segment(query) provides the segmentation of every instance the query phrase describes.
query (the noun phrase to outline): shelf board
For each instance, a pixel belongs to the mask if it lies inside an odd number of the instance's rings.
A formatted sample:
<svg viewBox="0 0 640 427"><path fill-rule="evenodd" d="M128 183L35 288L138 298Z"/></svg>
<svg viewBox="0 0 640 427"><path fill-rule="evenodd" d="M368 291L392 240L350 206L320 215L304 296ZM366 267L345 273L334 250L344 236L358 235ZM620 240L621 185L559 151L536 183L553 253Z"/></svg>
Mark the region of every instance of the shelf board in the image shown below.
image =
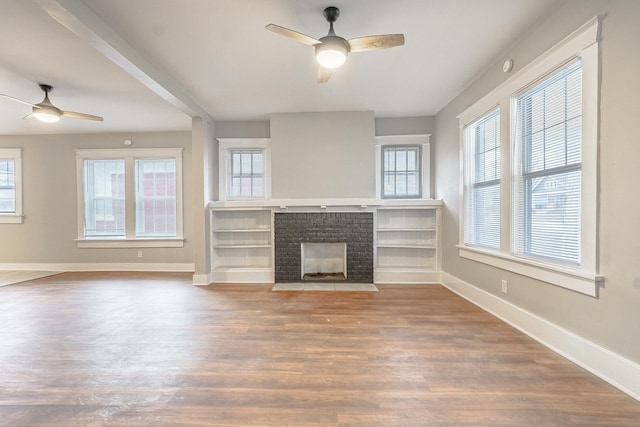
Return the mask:
<svg viewBox="0 0 640 427"><path fill-rule="evenodd" d="M406 244L386 244L382 243L381 245L379 242L376 246L379 248L396 248L417 249L436 249L436 245Z"/></svg>
<svg viewBox="0 0 640 427"><path fill-rule="evenodd" d="M391 266L390 264L385 266L376 266L374 270L385 271L400 271L423 272L427 272L438 271L433 267L419 267L411 266L395 265Z"/></svg>
<svg viewBox="0 0 640 427"><path fill-rule="evenodd" d="M263 229L214 229L213 232L216 233L245 233L270 232L271 230L270 228L266 229L262 228Z"/></svg>
<svg viewBox="0 0 640 427"><path fill-rule="evenodd" d="M377 228L377 230L375 231L382 232L433 232L437 230L434 228Z"/></svg>
<svg viewBox="0 0 640 427"><path fill-rule="evenodd" d="M213 245L214 250L215 249L241 249L262 248L270 248L273 246L270 244L237 244L235 245Z"/></svg>
<svg viewBox="0 0 640 427"><path fill-rule="evenodd" d="M272 270L273 267L266 265L247 265L245 266L215 266L211 271L218 272L230 271L251 270Z"/></svg>

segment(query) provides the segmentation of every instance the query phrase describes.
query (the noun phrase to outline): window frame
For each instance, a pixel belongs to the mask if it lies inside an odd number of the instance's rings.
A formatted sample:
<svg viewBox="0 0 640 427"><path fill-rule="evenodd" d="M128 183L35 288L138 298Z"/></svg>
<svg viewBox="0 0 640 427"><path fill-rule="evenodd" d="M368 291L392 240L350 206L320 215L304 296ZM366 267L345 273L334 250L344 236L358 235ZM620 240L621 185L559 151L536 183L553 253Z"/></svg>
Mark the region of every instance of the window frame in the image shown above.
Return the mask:
<svg viewBox="0 0 640 427"><path fill-rule="evenodd" d="M219 168L219 174L218 178L219 184L219 201L239 201L262 200L269 200L271 197L271 166L270 139L266 138L218 138L219 148L218 164ZM263 171L264 193L262 196L253 196L249 197L237 196L230 195L230 187L231 183L229 178L232 169L231 162L231 156L233 151L247 151L250 150L257 150L263 152Z"/></svg>
<svg viewBox="0 0 640 427"><path fill-rule="evenodd" d="M464 125L463 130L463 157L465 157L463 167L463 191L465 195L463 203L463 210L464 214L471 213L470 217L464 216L465 224L465 232L462 237L462 241L466 246L482 248L489 250L499 249L500 243L498 243L498 248L478 243L476 239L472 242L467 239L468 236L474 236L478 233L475 210L473 208L474 195L476 189L497 186L499 194L502 188L501 177L501 161L498 165L499 172L497 177L491 180L481 181L477 181L476 176L478 152L476 149L477 140L473 139L473 145L468 133L472 127L477 126L479 122L486 121L497 115L498 120L497 133L501 135L500 129L501 123L500 119L501 115L501 111L499 106L495 106ZM501 158L500 148L500 136L497 141L496 156ZM502 234L500 228L498 231L498 239L500 239ZM500 214L499 221L501 222L502 218Z"/></svg>
<svg viewBox="0 0 640 427"><path fill-rule="evenodd" d="M390 144L390 145L381 145L382 164L381 177L382 183L381 194L381 198L386 199L420 199L422 194L422 184L421 180L422 174L422 149L421 145L412 145ZM417 173L418 177L417 180L418 190L417 194L404 194L398 195L397 193L390 195L385 194L385 177L387 173L392 173L395 177L404 172L407 176L410 172L407 165L407 170L403 171L399 171L395 169L393 171L385 169L385 158L386 150L392 150L394 151L403 150L407 153L415 148L416 156L417 169L412 172Z"/></svg>
<svg viewBox="0 0 640 427"><path fill-rule="evenodd" d="M376 198L383 200L412 200L431 199L430 142L430 134L417 134L413 135L401 135L375 136L375 156ZM384 173L383 162L383 149L390 146L419 147L420 154L419 159L420 175L419 180L420 192L420 196L400 196L394 197L384 196L384 184L383 177Z"/></svg>
<svg viewBox="0 0 640 427"><path fill-rule="evenodd" d="M182 148L130 148L128 149L75 149L76 154L77 210L77 237L76 241L79 248L116 248L139 247L184 247L183 220L183 197ZM84 210L84 166L85 160L124 160L125 166L125 237L109 236L104 237L96 236L85 237ZM154 236L136 237L136 217L135 160L141 160L174 159L176 164L176 236Z"/></svg>
<svg viewBox="0 0 640 427"><path fill-rule="evenodd" d="M497 251L465 245L464 236L466 221L464 207L465 192L464 185L464 170L461 166L460 197L461 217L459 224L459 256L496 267L591 296L597 296L598 285L604 278L599 275L597 257L598 142L599 68L599 18L595 17L522 69L459 115L461 165L467 160L464 148L464 128L483 113L496 106L500 107L501 159L501 232L500 247ZM515 140L516 96L566 66L577 58L582 59L582 137L581 154L582 158L580 231L581 245L580 249L581 257L579 265L570 265L538 259L526 258L515 254L513 228L514 220L514 206L513 187L517 181Z"/></svg>
<svg viewBox="0 0 640 427"><path fill-rule="evenodd" d="M22 148L0 148L0 159L7 160L13 160L14 164L14 175L15 209L13 213L0 213L0 223L23 223L24 219L23 210L23 194L22 171Z"/></svg>

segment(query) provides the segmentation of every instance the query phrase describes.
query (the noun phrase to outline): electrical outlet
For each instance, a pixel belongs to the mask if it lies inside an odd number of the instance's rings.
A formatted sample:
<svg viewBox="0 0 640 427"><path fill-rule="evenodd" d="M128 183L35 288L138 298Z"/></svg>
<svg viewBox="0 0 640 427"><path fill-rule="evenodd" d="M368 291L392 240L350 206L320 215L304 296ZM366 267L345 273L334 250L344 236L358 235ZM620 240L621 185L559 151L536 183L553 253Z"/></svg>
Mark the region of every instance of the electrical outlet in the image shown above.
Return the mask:
<svg viewBox="0 0 640 427"><path fill-rule="evenodd" d="M141 250L140 250L136 252L138 253L137 254L138 258L142 258L143 255Z"/></svg>
<svg viewBox="0 0 640 427"><path fill-rule="evenodd" d="M507 280L502 280L501 283L501 287L502 293L507 294L508 292L508 284Z"/></svg>

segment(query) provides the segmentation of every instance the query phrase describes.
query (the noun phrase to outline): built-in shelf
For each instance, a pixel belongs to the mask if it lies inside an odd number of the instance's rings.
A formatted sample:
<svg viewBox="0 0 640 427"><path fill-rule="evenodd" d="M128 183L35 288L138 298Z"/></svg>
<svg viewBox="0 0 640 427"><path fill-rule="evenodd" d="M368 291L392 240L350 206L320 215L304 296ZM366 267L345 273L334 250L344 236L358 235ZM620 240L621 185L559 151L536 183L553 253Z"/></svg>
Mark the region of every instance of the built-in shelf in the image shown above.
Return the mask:
<svg viewBox="0 0 640 427"><path fill-rule="evenodd" d="M439 208L434 206L399 206L397 207L381 207L376 212L374 282L379 283L423 283L427 281L434 281L438 280L439 264L439 238L438 234L439 214Z"/></svg>
<svg viewBox="0 0 640 427"><path fill-rule="evenodd" d="M212 268L211 275L214 282L258 281L273 282L273 249L272 226L272 209L211 209L211 222Z"/></svg>
<svg viewBox="0 0 640 427"><path fill-rule="evenodd" d="M275 212L326 212L365 211L374 213L374 283L423 283L439 281L440 267L440 218L441 200L376 200L368 199L322 200L310 199L306 200L278 200L234 202L212 202L209 206L211 226L211 282L273 283L275 279L274 240L273 222Z"/></svg>

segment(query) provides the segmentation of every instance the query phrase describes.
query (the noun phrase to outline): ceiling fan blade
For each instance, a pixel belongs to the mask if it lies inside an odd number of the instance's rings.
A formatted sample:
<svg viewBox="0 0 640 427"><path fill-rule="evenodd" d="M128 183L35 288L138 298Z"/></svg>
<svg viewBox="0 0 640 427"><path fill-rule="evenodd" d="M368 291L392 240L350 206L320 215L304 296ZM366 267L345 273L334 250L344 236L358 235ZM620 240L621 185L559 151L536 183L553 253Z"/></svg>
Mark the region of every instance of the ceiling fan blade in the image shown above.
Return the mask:
<svg viewBox="0 0 640 427"><path fill-rule="evenodd" d="M311 46L322 43L320 41L314 38L293 30L273 24L269 24L264 28L278 34L292 39Z"/></svg>
<svg viewBox="0 0 640 427"><path fill-rule="evenodd" d="M62 111L62 115L64 116L81 119L97 121L103 121L103 117L88 114L70 111Z"/></svg>
<svg viewBox="0 0 640 427"><path fill-rule="evenodd" d="M22 118L24 120L29 120L35 118L34 114L32 113L31 113L27 115Z"/></svg>
<svg viewBox="0 0 640 427"><path fill-rule="evenodd" d="M2 94L0 94L0 96L16 101L27 105L32 107L36 106L36 105L19 99L8 95Z"/></svg>
<svg viewBox="0 0 640 427"><path fill-rule="evenodd" d="M379 49L389 48L404 45L404 34L387 34L385 35L380 35L368 36L352 39L348 41L351 52L356 52Z"/></svg>
<svg viewBox="0 0 640 427"><path fill-rule="evenodd" d="M332 70L323 67L319 67L318 69L317 82L320 83L326 83L330 78L332 74Z"/></svg>

